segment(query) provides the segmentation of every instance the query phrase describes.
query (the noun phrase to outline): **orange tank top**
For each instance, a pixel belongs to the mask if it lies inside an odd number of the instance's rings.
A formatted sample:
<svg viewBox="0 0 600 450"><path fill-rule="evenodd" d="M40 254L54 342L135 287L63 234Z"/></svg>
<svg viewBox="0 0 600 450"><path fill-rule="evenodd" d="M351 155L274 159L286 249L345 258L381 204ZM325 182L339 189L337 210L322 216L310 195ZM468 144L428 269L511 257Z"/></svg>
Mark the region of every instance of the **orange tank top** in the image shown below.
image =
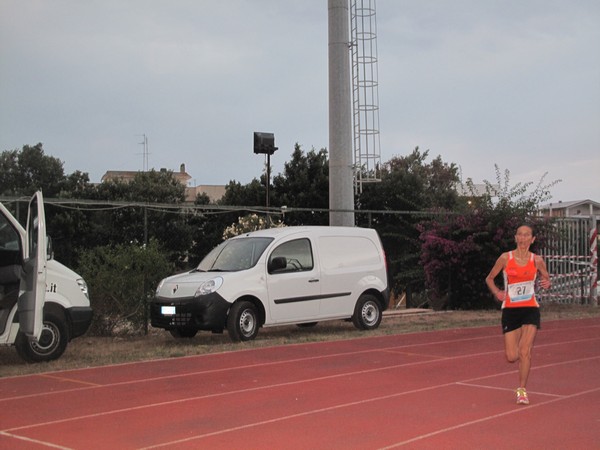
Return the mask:
<svg viewBox="0 0 600 450"><path fill-rule="evenodd" d="M540 307L535 297L534 287L537 274L537 269L535 265L535 256L532 252L530 258L526 265L522 266L518 264L511 251L506 265L503 272L506 296L501 308L524 307Z"/></svg>

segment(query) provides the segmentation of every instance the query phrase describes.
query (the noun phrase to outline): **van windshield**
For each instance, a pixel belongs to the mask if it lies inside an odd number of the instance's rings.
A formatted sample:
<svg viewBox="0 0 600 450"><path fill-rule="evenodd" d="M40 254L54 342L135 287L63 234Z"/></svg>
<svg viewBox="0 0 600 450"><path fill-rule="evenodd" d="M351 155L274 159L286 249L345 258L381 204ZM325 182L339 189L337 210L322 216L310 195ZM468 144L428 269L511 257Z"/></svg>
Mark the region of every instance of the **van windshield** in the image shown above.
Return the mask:
<svg viewBox="0 0 600 450"><path fill-rule="evenodd" d="M237 271L249 269L255 265L273 238L261 237L250 237L248 238L240 238L227 240L212 250L200 263L196 270L205 272L212 271Z"/></svg>

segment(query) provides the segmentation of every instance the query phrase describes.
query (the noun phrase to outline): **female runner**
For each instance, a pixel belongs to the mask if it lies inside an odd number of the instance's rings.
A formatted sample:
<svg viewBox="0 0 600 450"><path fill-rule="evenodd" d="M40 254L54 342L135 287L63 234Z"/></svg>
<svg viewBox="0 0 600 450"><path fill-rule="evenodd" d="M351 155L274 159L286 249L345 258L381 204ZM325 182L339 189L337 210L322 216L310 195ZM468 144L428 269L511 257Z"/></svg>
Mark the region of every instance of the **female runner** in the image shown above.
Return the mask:
<svg viewBox="0 0 600 450"><path fill-rule="evenodd" d="M537 331L540 327L540 316L539 305L535 296L534 287L538 272L540 276L539 286L546 289L551 286L550 278L545 263L541 257L529 251L535 239L533 228L527 225L523 225L518 228L515 236L516 246L514 250L502 254L498 259L486 278L486 283L492 293L498 301L502 302L502 327L504 338L506 357L509 363L519 362L519 386L516 391L517 399L517 404L528 405L529 401L526 388L531 365L531 355L534 342ZM504 278L504 289L497 288L494 280L502 270Z"/></svg>

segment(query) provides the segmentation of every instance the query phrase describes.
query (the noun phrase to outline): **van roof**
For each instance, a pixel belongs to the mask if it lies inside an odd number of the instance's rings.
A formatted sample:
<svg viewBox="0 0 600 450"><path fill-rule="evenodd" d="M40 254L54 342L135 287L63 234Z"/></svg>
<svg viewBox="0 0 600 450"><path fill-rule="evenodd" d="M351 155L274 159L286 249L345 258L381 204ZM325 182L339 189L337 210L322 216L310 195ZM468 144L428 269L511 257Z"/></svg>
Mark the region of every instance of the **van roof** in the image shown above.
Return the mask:
<svg viewBox="0 0 600 450"><path fill-rule="evenodd" d="M238 236L239 237L268 237L285 236L297 233L323 234L326 235L351 235L362 234L360 235L375 233L375 230L367 228L357 227L333 226L291 226L289 227L285 227L264 229L246 233Z"/></svg>

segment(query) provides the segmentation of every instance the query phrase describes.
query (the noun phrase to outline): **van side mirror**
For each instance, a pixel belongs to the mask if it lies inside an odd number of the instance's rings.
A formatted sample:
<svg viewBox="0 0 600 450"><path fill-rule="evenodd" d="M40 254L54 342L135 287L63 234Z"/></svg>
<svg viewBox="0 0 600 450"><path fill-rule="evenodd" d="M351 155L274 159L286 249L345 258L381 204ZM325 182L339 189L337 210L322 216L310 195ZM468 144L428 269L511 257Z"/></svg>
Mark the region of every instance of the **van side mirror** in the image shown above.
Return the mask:
<svg viewBox="0 0 600 450"><path fill-rule="evenodd" d="M53 249L52 240L50 236L46 236L47 249L46 252L47 256L47 260L51 260L54 259Z"/></svg>
<svg viewBox="0 0 600 450"><path fill-rule="evenodd" d="M287 259L284 257L274 257L270 262L268 267L269 273L270 273L287 268Z"/></svg>

